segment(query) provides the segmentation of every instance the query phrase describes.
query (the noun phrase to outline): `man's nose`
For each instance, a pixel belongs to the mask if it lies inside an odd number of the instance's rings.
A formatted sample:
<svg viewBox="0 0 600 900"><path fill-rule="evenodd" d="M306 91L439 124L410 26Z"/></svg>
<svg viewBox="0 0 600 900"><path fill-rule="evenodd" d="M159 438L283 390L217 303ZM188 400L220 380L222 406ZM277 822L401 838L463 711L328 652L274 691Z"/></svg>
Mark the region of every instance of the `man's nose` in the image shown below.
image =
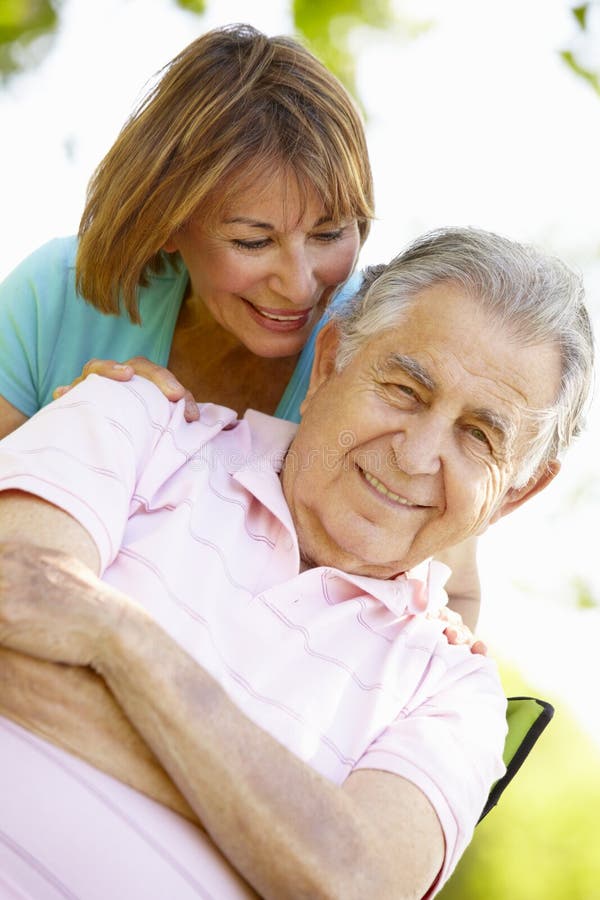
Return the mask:
<svg viewBox="0 0 600 900"><path fill-rule="evenodd" d="M278 261L276 270L269 276L269 288L287 301L301 308L313 306L318 300L320 296L319 286L314 265L305 249L296 248L286 253L282 253Z"/></svg>
<svg viewBox="0 0 600 900"><path fill-rule="evenodd" d="M447 439L447 432L448 424L441 419L425 415L421 416L417 415L410 419L404 428L396 433L392 439L392 450L396 464L406 475L436 475L440 470L444 446Z"/></svg>

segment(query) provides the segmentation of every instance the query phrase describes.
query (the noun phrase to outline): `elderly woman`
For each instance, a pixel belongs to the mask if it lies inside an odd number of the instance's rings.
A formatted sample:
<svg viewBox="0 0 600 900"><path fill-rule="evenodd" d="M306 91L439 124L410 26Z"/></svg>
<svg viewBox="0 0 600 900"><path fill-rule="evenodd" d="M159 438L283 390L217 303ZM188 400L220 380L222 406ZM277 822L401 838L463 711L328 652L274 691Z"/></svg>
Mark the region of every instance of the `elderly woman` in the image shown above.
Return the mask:
<svg viewBox="0 0 600 900"><path fill-rule="evenodd" d="M3 688L4 710L27 729L2 720L2 876L15 894L36 897L241 897L254 890L264 897L430 897L443 885L465 847L491 784L500 775L504 725L503 694L492 661L445 642L440 623L426 614L444 603L439 563L424 573L416 567L440 550L481 532L549 484L559 468L557 458L578 431L591 376L592 338L579 280L559 262L487 233L451 230L427 236L373 276L365 291L321 332L300 428L252 411L239 421L233 411L207 403L196 423L184 424L183 403L171 404L143 378L122 386L93 376L3 442L0 452L2 498L0 636L18 675ZM40 732L91 760L92 766L34 736ZM169 795L157 759L184 797ZM96 759L98 732L107 751L104 761ZM70 692L84 701L68 716ZM131 789L97 769L101 767L128 782ZM48 682L47 664L62 664ZM212 840L187 819L195 816Z"/></svg>

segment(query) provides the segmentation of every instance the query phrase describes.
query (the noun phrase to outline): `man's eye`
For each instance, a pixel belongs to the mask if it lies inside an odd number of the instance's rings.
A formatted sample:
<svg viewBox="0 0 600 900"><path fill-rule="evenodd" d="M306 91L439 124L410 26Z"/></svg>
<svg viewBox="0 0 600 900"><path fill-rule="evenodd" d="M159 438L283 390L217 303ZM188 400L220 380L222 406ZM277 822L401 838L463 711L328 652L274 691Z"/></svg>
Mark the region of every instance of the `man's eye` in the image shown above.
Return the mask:
<svg viewBox="0 0 600 900"><path fill-rule="evenodd" d="M248 250L258 250L267 247L271 240L265 237L264 239L250 240L235 239L231 242L237 247Z"/></svg>
<svg viewBox="0 0 600 900"><path fill-rule="evenodd" d="M481 428L475 426L471 426L468 430L471 436L475 438L479 442L483 443L490 447L491 445L487 435Z"/></svg>
<svg viewBox="0 0 600 900"><path fill-rule="evenodd" d="M407 396L412 397L410 398L418 399L418 396L414 390L410 386L403 384L397 384L396 387L399 391Z"/></svg>

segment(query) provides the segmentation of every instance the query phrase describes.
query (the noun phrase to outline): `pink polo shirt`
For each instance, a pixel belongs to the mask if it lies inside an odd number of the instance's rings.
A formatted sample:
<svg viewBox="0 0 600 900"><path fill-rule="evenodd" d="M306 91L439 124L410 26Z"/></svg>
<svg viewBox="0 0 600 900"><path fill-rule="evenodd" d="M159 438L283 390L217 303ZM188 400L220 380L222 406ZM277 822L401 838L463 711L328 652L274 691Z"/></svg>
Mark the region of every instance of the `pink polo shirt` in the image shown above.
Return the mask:
<svg viewBox="0 0 600 900"><path fill-rule="evenodd" d="M0 443L0 488L29 491L68 511L91 533L100 554L103 579L137 600L216 679L245 714L322 775L339 785L356 768L381 769L405 777L424 791L438 814L446 839L445 863L432 897L450 875L469 840L492 783L503 774L502 754L505 732L505 700L494 662L446 643L441 624L416 611L411 582L405 575L388 581L350 575L325 566L299 573L298 539L278 480L282 461L297 426L250 410L241 422L231 410L209 404L202 406L200 422L189 424L183 420L183 403L171 404L149 382L139 378L123 385L93 376ZM204 835L190 823L61 750L0 718L0 872L16 897L178 897L243 898L247 889ZM445 601L440 587L430 590L430 609Z"/></svg>

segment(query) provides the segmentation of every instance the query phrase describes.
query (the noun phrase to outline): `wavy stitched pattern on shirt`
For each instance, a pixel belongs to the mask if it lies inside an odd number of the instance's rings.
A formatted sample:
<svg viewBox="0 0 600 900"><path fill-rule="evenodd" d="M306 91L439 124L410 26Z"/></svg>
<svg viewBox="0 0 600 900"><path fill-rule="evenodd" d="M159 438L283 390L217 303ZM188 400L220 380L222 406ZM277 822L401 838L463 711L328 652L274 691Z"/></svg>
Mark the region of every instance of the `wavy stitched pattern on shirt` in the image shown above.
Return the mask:
<svg viewBox="0 0 600 900"><path fill-rule="evenodd" d="M311 639L310 633L306 627L293 622L285 616L283 612L267 601L263 594L258 599L287 627L303 636L303 647L308 655L339 668L347 673L360 690L367 692L382 692L390 695L397 701L400 696L392 692L381 682L369 683L362 680L355 670L339 658L327 655L313 648L310 643Z"/></svg>
<svg viewBox="0 0 600 900"><path fill-rule="evenodd" d="M192 459L198 452L198 447L193 452L189 452L178 445L175 439L173 428L160 424L154 420L144 397L129 383L124 383L123 387L129 391L140 403L145 411L149 422L152 428L159 431L161 435L168 434L171 438L173 446L176 450L185 456L186 460ZM206 427L217 432L224 429L227 424L226 420L218 419ZM213 435L206 436L209 440Z"/></svg>
<svg viewBox="0 0 600 900"><path fill-rule="evenodd" d="M36 741L30 740L28 735L10 727L10 723L0 720L0 727L6 728L15 736L24 741L37 753L57 767L103 804L113 815L130 828L194 889L204 900L214 900L211 895L207 893L205 889L181 863L171 855L167 849L156 841L138 822L133 819L102 791L59 759L50 750L45 748Z"/></svg>
<svg viewBox="0 0 600 900"><path fill-rule="evenodd" d="M310 729L311 733L316 734L321 743L327 747L343 765L351 767L357 763L355 759L347 757L339 747L326 735L318 731L301 715L280 701L268 696L258 693L244 677L237 670L233 668L223 654L220 647L215 641L210 625L207 619L180 599L167 584L162 574L151 561L133 551L122 548L121 553L149 569L157 578L174 604L197 622L202 625L217 657L230 678L243 688L253 699L277 709L289 716L299 723ZM251 598L252 593L241 587Z"/></svg>
<svg viewBox="0 0 600 900"><path fill-rule="evenodd" d="M117 431L126 438L135 452L135 443L133 437L131 433L120 421L113 419L109 417L106 417L106 421Z"/></svg>
<svg viewBox="0 0 600 900"><path fill-rule="evenodd" d="M253 540L266 543L272 550L275 546L275 542L266 535L262 535L252 531L248 523L248 519L250 504L246 504L242 501L236 498L230 497L221 493L209 478L208 486L212 493L221 501L240 507L244 515L244 528L249 537Z"/></svg>
<svg viewBox="0 0 600 900"><path fill-rule="evenodd" d="M31 854L21 845L15 841L3 831L0 829L0 840L6 847L38 873L45 881L54 887L59 894L67 900L80 900L80 898L75 894L52 872L36 857Z"/></svg>
<svg viewBox="0 0 600 900"><path fill-rule="evenodd" d="M78 463L83 469L111 479L118 483L123 484L121 476L114 472L114 470L88 464L81 458L60 447L52 445L44 445L33 449L20 449L18 454L25 457L48 453L66 457L70 460Z"/></svg>
<svg viewBox="0 0 600 900"><path fill-rule="evenodd" d="M179 597L169 585L166 580L165 574L149 559L131 548L121 547L119 554L135 561L149 569L160 583L169 598L177 607L186 612L193 618L206 624L206 620L195 610ZM230 584L237 590L244 592L251 599L253 595L251 590L239 584L230 578ZM222 562L222 557L219 553L219 558ZM204 542L199 539L200 544Z"/></svg>
<svg viewBox="0 0 600 900"><path fill-rule="evenodd" d="M310 724L302 715L281 702L271 697L258 693L243 676L224 662L230 676L238 684L251 696L256 700L269 706L278 709L308 729L310 733L316 734L320 742L331 751L342 765L352 768L356 765L357 759L346 756L333 740Z"/></svg>
<svg viewBox="0 0 600 900"><path fill-rule="evenodd" d="M362 609L356 615L357 622L365 629L375 636L390 644L394 644L394 638L384 634L374 628L364 619L363 614L366 610L366 600L362 595L354 598ZM336 600L332 598L327 583L329 579L337 579L338 577L326 569L321 575L321 581L323 594L326 601L329 606L333 606L337 604Z"/></svg>

